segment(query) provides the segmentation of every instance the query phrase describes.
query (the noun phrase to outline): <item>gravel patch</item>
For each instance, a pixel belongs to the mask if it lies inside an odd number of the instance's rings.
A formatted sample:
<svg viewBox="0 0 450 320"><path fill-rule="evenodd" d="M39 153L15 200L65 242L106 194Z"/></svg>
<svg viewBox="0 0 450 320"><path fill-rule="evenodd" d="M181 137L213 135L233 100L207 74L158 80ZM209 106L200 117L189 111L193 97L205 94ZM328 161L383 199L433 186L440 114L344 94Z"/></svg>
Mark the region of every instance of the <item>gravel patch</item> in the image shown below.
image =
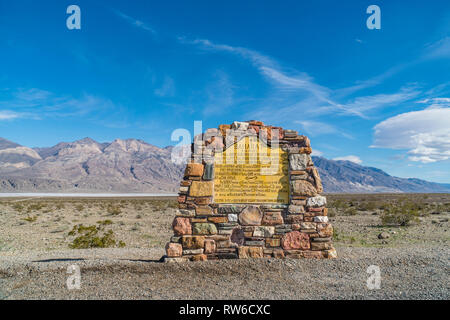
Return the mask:
<svg viewBox="0 0 450 320"><path fill-rule="evenodd" d="M229 260L179 263L181 264L157 262L163 253L161 249L104 249L70 250L47 252L26 252L21 255L0 256L0 298L5 299L445 299L449 299L449 248L445 246L420 246L422 247L395 248L337 247L339 258L332 260L283 260L271 259ZM66 286L67 267L74 264L81 268L81 290L68 290ZM381 271L381 288L377 290L368 290L366 282L368 277L367 268L371 265L378 265Z"/></svg>

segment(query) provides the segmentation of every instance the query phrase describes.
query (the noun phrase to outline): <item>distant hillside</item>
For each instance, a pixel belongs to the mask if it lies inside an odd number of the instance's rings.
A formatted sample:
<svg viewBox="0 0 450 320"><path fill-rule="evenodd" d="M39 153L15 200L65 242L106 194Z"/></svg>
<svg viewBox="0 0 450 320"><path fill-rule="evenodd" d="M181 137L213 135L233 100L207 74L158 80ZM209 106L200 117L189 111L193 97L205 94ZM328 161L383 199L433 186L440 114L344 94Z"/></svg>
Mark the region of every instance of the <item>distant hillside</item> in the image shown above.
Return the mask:
<svg viewBox="0 0 450 320"><path fill-rule="evenodd" d="M146 192L153 193L176 192L185 166L172 163L171 158L172 147L160 148L137 139L117 139L109 143L99 143L89 138L71 142L62 142L52 147L32 149L4 139L0 138L0 192ZM377 168L366 167L347 161L334 161L319 157L312 157L318 168L324 185L325 192L361 193L370 192L450 192L450 185L433 183L418 179L406 179L393 177Z"/></svg>
<svg viewBox="0 0 450 320"><path fill-rule="evenodd" d="M395 177L389 175L385 172L379 169L371 167L365 167L349 161L340 161L330 160L320 157L312 157L315 164L317 166L326 192L364 193L379 192L450 192L450 186L413 178L408 179Z"/></svg>

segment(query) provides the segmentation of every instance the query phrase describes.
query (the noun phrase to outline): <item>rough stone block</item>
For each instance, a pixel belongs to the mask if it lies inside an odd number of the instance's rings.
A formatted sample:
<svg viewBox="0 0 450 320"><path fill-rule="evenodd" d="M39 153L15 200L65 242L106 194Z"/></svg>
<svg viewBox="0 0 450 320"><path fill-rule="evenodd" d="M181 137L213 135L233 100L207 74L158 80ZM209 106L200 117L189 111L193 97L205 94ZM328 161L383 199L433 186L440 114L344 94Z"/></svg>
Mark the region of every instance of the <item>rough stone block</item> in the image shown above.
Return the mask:
<svg viewBox="0 0 450 320"><path fill-rule="evenodd" d="M254 258L263 258L263 248L261 247L241 246L238 249L239 258L241 259Z"/></svg>
<svg viewBox="0 0 450 320"><path fill-rule="evenodd" d="M281 243L279 238L267 238L266 240L265 238L265 243L266 247L279 247Z"/></svg>
<svg viewBox="0 0 450 320"><path fill-rule="evenodd" d="M195 223L193 226L193 234L198 235L210 235L217 234L217 230L216 226L212 223Z"/></svg>
<svg viewBox="0 0 450 320"><path fill-rule="evenodd" d="M192 234L192 229L191 225L190 220L189 218L179 217L175 217L172 224L173 229L175 234L180 236Z"/></svg>
<svg viewBox="0 0 450 320"><path fill-rule="evenodd" d="M286 250L294 249L298 249L307 250L310 248L310 239L308 234L302 233L298 231L293 231L284 235L281 241L282 248Z"/></svg>
<svg viewBox="0 0 450 320"><path fill-rule="evenodd" d="M200 177L203 175L203 171L204 169L203 164L199 163L188 163L186 166L185 172L184 175L185 177L194 176Z"/></svg>
<svg viewBox="0 0 450 320"><path fill-rule="evenodd" d="M290 154L289 157L289 164L290 170L295 171L305 171L309 165L310 161L311 163L311 158L309 154Z"/></svg>
<svg viewBox="0 0 450 320"><path fill-rule="evenodd" d="M184 249L199 249L204 247L205 239L205 237L201 236L183 236L182 239L182 245Z"/></svg>
<svg viewBox="0 0 450 320"><path fill-rule="evenodd" d="M283 218L281 214L281 212L277 211L267 211L269 212L265 212L263 217L261 221L261 224L264 225L272 226L276 225L280 225L284 223Z"/></svg>
<svg viewBox="0 0 450 320"><path fill-rule="evenodd" d="M180 263L189 261L187 257L165 257L164 262L169 263Z"/></svg>
<svg viewBox="0 0 450 320"><path fill-rule="evenodd" d="M193 181L190 187L189 194L192 197L203 197L212 196L213 192L213 182L211 181Z"/></svg>
<svg viewBox="0 0 450 320"><path fill-rule="evenodd" d="M216 249L215 241L211 239L205 239L204 244L204 253L207 254L215 253Z"/></svg>
<svg viewBox="0 0 450 320"><path fill-rule="evenodd" d="M202 248L198 249L189 249L183 250L183 255L194 255L203 254L204 249Z"/></svg>
<svg viewBox="0 0 450 320"><path fill-rule="evenodd" d="M166 253L168 257L178 257L182 255L182 247L180 244L171 242L166 244Z"/></svg>
<svg viewBox="0 0 450 320"><path fill-rule="evenodd" d="M248 206L240 213L239 218L239 222L243 225L260 225L263 215L259 207L250 205L251 206Z"/></svg>
<svg viewBox="0 0 450 320"><path fill-rule="evenodd" d="M214 178L214 165L210 163L211 164L206 164L204 168L203 180L213 180Z"/></svg>
<svg viewBox="0 0 450 320"><path fill-rule="evenodd" d="M313 184L312 185L309 181L303 180L293 180L295 181L291 181L291 192L293 195L313 197L317 195L317 191Z"/></svg>
<svg viewBox="0 0 450 320"><path fill-rule="evenodd" d="M326 216L315 216L314 218L314 222L316 222L327 223L328 221L328 217Z"/></svg>
<svg viewBox="0 0 450 320"><path fill-rule="evenodd" d="M256 237L271 237L274 235L275 231L275 227L267 226L257 226L253 232L253 236Z"/></svg>
<svg viewBox="0 0 450 320"><path fill-rule="evenodd" d="M307 199L307 206L310 207L321 207L326 206L326 197L322 196L316 196Z"/></svg>
<svg viewBox="0 0 450 320"><path fill-rule="evenodd" d="M299 205L290 205L288 209L288 212L291 214L295 214L304 213L305 211L304 207Z"/></svg>

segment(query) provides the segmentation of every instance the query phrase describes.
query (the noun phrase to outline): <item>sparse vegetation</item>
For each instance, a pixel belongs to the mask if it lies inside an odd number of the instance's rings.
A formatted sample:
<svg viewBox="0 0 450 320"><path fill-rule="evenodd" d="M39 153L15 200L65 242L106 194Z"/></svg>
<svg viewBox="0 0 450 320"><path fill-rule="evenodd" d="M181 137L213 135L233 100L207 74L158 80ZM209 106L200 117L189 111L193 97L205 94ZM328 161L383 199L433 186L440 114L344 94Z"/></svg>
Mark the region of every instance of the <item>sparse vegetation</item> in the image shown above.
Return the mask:
<svg viewBox="0 0 450 320"><path fill-rule="evenodd" d="M418 221L419 214L419 210L416 204L409 202L404 202L406 203L401 203L397 205L393 204L388 205L384 210L380 217L383 225L396 225L405 226L409 225L412 221Z"/></svg>
<svg viewBox="0 0 450 320"><path fill-rule="evenodd" d="M107 208L107 212L111 215L118 215L122 213L122 211L120 207L119 206L110 204Z"/></svg>
<svg viewBox="0 0 450 320"><path fill-rule="evenodd" d="M70 236L76 236L76 237L69 246L70 248L75 249L98 248L117 247L124 247L125 243L122 241L116 241L115 236L113 231L111 230L104 231L101 226L90 225L92 226L85 226L82 224L74 226L72 230L67 234Z"/></svg>
<svg viewBox="0 0 450 320"><path fill-rule="evenodd" d="M37 220L37 216L27 216L29 217L23 218L24 221L31 222L35 222Z"/></svg>

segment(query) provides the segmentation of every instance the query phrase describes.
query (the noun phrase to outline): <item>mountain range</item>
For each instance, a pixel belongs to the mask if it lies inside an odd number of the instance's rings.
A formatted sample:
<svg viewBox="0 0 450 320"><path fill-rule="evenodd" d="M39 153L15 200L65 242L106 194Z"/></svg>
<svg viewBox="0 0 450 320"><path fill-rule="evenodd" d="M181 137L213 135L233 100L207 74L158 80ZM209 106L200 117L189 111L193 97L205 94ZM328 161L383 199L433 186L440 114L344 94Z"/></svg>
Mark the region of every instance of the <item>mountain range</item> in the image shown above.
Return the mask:
<svg viewBox="0 0 450 320"><path fill-rule="evenodd" d="M54 146L45 148L31 148L0 138L0 192L132 192L159 193L176 192L185 166L171 162L172 147L160 148L136 139L119 139L106 143L100 143L88 138L71 142L61 142ZM314 162L320 173L325 192L334 193L411 192L450 192L450 185L435 183L413 178L406 179L391 176L380 169L362 166L349 161L339 161L329 160L322 157L313 157Z"/></svg>

